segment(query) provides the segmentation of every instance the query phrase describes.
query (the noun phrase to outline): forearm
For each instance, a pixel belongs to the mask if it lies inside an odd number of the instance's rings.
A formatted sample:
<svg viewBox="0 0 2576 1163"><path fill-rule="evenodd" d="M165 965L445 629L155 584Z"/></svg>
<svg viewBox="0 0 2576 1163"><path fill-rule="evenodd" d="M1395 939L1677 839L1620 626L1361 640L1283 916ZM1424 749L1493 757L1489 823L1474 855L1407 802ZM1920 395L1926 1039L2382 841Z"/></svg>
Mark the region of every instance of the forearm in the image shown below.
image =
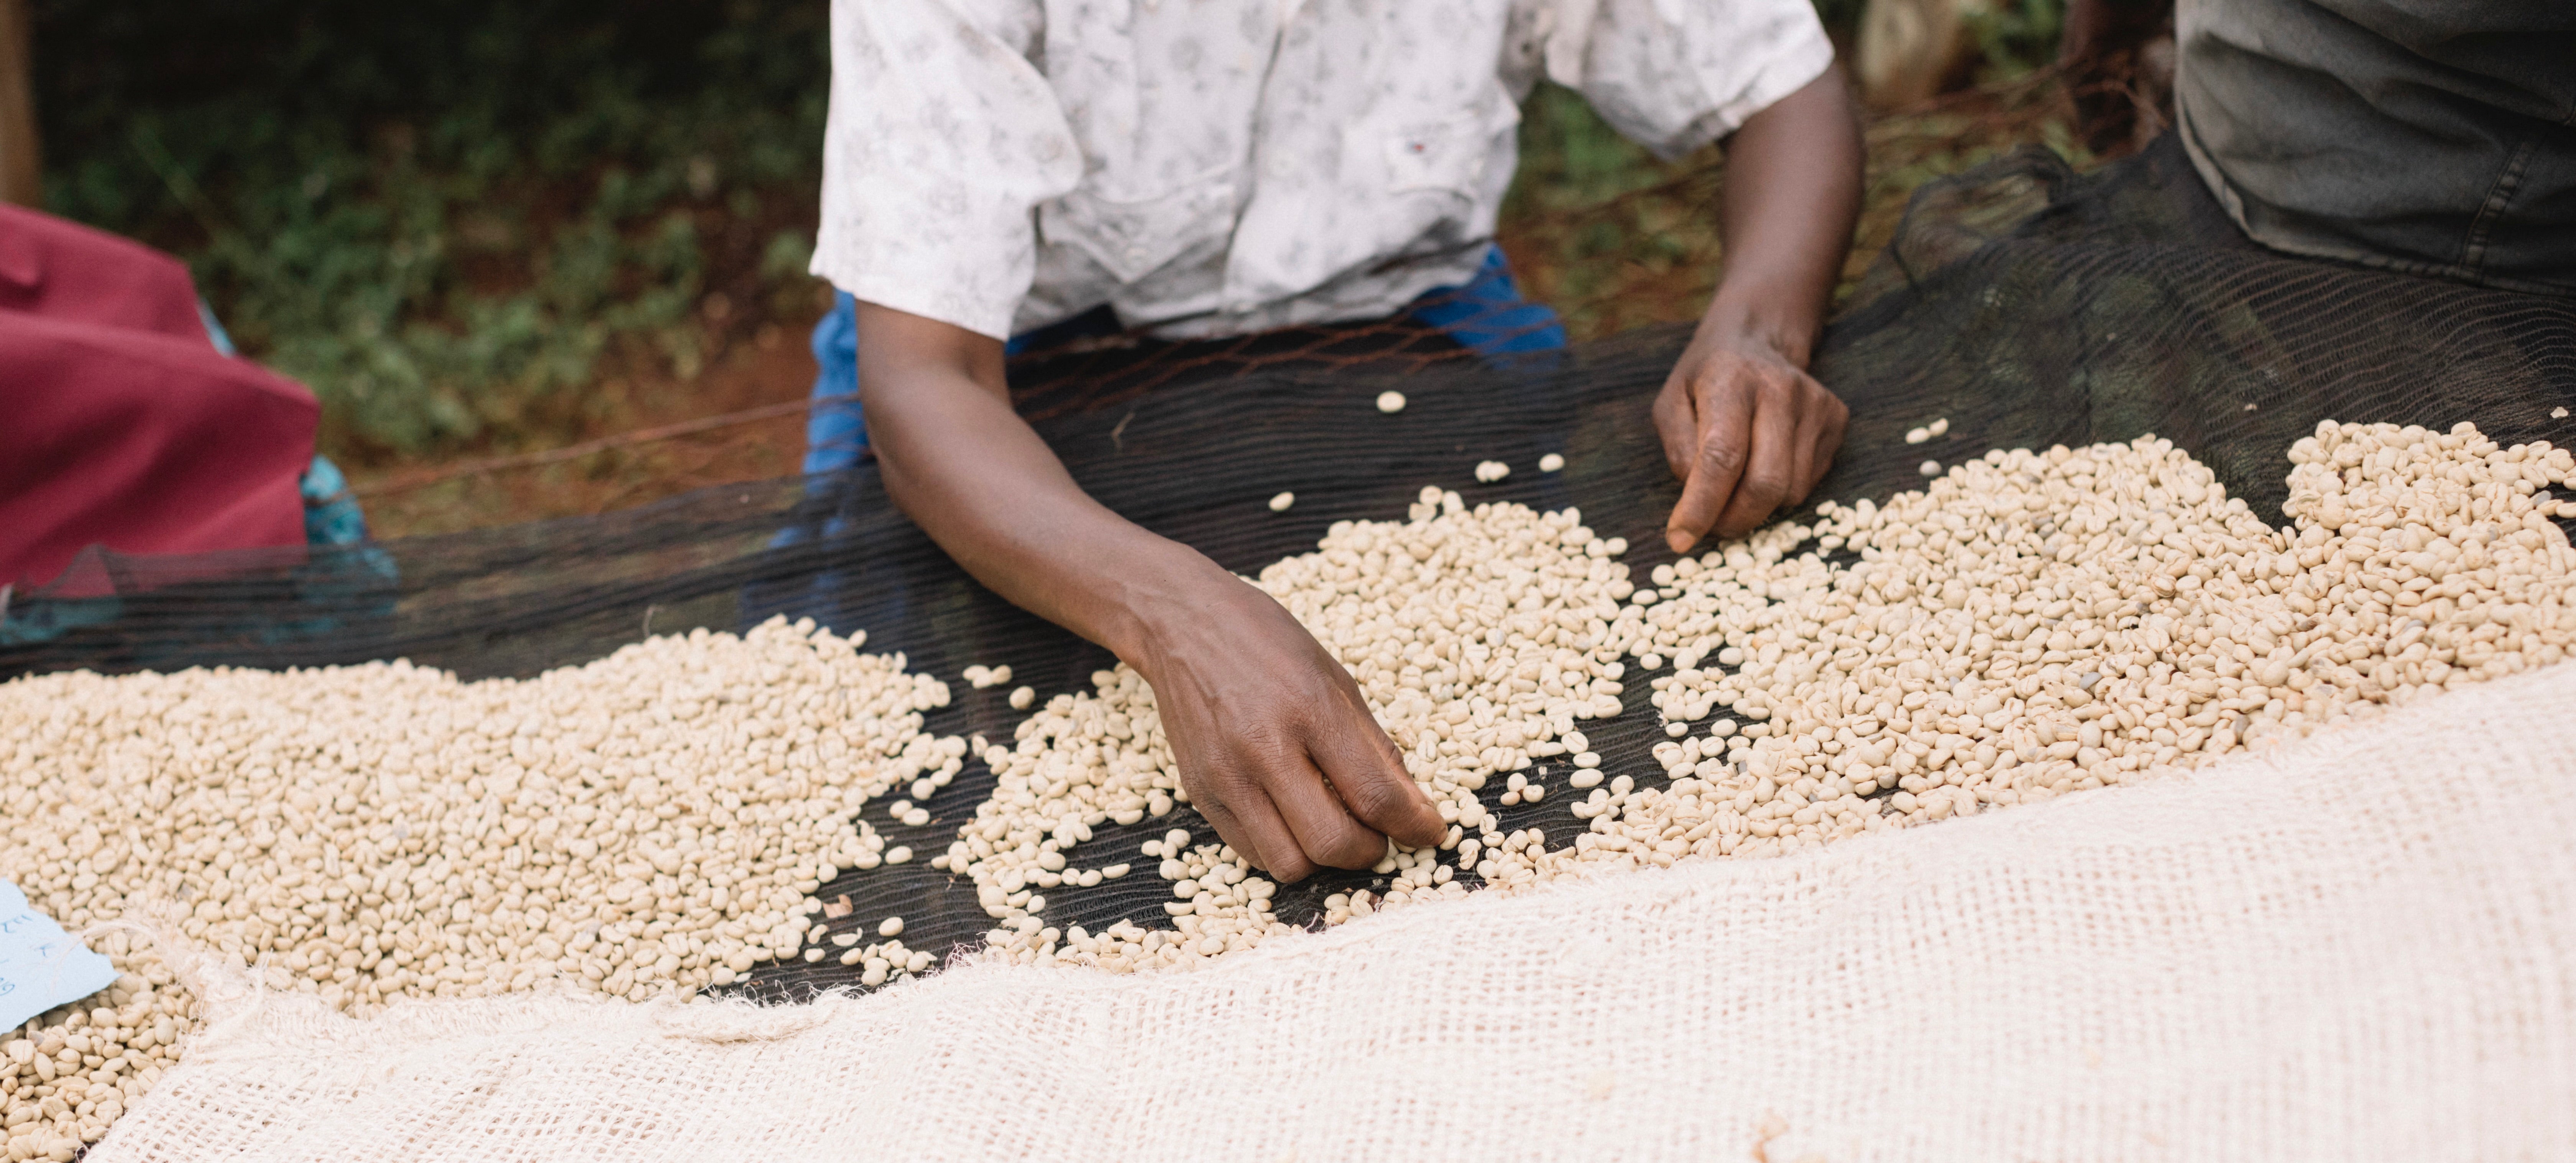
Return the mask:
<svg viewBox="0 0 2576 1163"><path fill-rule="evenodd" d="M1676 554L1689 551L1703 535L1740 536L1806 495L1822 476L1839 446L1849 411L1805 371L1857 217L1863 159L1858 122L1838 65L1749 119L1727 143L1727 170L1719 214L1726 270L1697 330L1655 402L1655 418L1668 463L1684 487L1667 523L1667 542Z"/></svg>
<svg viewBox="0 0 2576 1163"><path fill-rule="evenodd" d="M1816 80L1750 118L1727 143L1727 169L1719 213L1725 272L1703 318L1701 334L1747 338L1762 342L1798 367L1806 364L1848 249L1860 206L1863 147L1856 113L1838 63Z"/></svg>
<svg viewBox="0 0 2576 1163"><path fill-rule="evenodd" d="M1009 406L998 343L898 312L861 304L859 342L862 401L886 486L895 503L973 576L1008 600L1105 647L1143 670L1154 653L1145 628L1160 612L1184 609L1223 571L1199 553L1127 522L1085 494L1049 448Z"/></svg>

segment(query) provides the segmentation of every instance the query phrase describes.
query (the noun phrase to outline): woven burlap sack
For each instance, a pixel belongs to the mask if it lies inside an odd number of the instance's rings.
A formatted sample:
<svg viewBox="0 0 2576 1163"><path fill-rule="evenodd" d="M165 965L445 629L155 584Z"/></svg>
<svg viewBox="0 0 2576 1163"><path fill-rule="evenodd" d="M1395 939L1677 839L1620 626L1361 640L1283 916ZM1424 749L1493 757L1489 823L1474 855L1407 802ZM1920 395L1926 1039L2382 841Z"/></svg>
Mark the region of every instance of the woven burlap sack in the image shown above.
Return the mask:
<svg viewBox="0 0 2576 1163"><path fill-rule="evenodd" d="M876 995L793 1007L603 1004L558 997L408 1005L360 1022L298 997L219 991L217 1023L89 1157L96 1163L154 1160L1389 1159L2119 1160L2495 1160L2576 1158L2576 664L2471 690L2199 773L1761 861L1707 863L1394 913L1230 958L1204 972L1133 977L977 964Z"/></svg>

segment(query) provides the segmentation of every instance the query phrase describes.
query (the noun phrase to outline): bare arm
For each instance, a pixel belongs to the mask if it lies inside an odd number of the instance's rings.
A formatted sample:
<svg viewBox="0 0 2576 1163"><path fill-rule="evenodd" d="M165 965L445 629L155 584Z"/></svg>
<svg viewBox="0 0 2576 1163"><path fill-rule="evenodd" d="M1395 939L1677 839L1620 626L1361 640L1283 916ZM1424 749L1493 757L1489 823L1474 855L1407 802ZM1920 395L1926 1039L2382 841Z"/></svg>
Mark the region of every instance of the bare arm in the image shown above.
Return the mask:
<svg viewBox="0 0 2576 1163"><path fill-rule="evenodd" d="M1805 371L1849 243L1860 204L1863 152L1857 117L1840 65L1749 119L1729 142L1720 220L1726 273L1654 409L1670 466L1685 488L1668 522L1667 541L1680 553L1710 532L1735 537L1763 523L1782 505L1799 503L1825 473L1840 442L1849 411Z"/></svg>
<svg viewBox="0 0 2576 1163"><path fill-rule="evenodd" d="M1190 548L1138 528L1088 497L1008 402L1001 343L948 324L861 302L857 337L862 403L887 487L895 502L970 573L1008 600L1111 650L1150 681L1191 802L1238 852L1282 880L1300 879L1319 865L1362 869L1382 858L1385 834L1418 846L1439 843L1446 827L1412 780L1348 673L1275 601Z"/></svg>

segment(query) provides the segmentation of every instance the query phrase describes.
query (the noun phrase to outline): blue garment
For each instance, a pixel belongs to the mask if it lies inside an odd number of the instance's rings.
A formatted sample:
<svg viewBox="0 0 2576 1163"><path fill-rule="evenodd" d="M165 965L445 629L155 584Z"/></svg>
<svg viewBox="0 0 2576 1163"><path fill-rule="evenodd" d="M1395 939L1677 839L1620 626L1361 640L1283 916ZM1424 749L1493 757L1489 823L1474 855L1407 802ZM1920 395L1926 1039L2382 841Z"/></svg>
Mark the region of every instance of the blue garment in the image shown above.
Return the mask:
<svg viewBox="0 0 2576 1163"><path fill-rule="evenodd" d="M858 400L855 343L855 298L847 292L838 292L833 310L818 323L811 338L811 349L820 369L809 399L816 402L809 412L804 473L811 474L839 471L855 465L866 447L866 434Z"/></svg>
<svg viewBox="0 0 2576 1163"><path fill-rule="evenodd" d="M1499 246L1492 246L1475 276L1466 285L1434 289L1423 294L1404 313L1413 319L1443 331L1465 348L1487 357L1564 349L1569 341L1561 321L1550 307L1524 300L1511 273L1506 256Z"/></svg>
<svg viewBox="0 0 2576 1163"><path fill-rule="evenodd" d="M198 301L200 319L208 334L209 341L219 354L228 357L234 357L238 354L235 346L213 312L210 304L201 296Z"/></svg>
<svg viewBox="0 0 2576 1163"><path fill-rule="evenodd" d="M305 528L308 545L355 545L365 542L368 537L363 511L354 497L342 472L327 458L317 454L300 481L300 490L305 508Z"/></svg>
<svg viewBox="0 0 2576 1163"><path fill-rule="evenodd" d="M1405 316L1446 333L1460 345L1483 356L1492 357L1562 349L1569 341L1561 322L1552 308L1523 299L1501 247L1491 246L1480 269L1467 284L1428 290L1405 309ZM805 473L834 472L857 464L867 446L866 428L857 397L854 297L845 292L837 293L834 308L816 325L811 346L820 369L811 394ZM1114 313L1106 306L1015 336L1006 345L1006 357L1078 338L1114 334L1121 328Z"/></svg>

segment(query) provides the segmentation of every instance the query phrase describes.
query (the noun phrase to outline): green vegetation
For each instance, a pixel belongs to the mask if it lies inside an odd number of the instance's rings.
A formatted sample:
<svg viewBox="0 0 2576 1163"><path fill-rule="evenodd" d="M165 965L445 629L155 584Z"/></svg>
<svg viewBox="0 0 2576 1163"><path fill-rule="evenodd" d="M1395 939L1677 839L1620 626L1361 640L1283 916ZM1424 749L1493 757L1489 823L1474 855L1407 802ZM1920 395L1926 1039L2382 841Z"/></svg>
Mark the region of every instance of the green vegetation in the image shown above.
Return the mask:
<svg viewBox="0 0 2576 1163"><path fill-rule="evenodd" d="M805 277L828 67L822 3L757 0L637 7L596 0L434 0L398 6L148 0L114 5L42 0L36 7L39 102L48 149L47 209L180 253L243 350L310 385L326 403L325 447L361 457L542 440L630 403L594 389L607 371L640 366L691 375L734 308L769 314L763 296L788 295L791 313L812 301Z"/></svg>

